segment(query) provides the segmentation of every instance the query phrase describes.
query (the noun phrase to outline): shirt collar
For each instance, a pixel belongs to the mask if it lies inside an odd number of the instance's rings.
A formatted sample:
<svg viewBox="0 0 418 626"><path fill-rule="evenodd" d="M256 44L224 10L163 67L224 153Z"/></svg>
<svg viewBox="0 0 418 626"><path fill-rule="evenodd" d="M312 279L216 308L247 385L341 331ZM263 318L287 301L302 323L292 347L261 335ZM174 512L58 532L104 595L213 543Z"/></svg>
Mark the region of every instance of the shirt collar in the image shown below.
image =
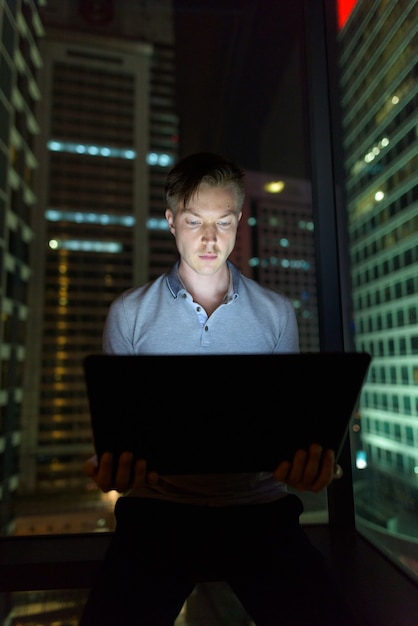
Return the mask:
<svg viewBox="0 0 418 626"><path fill-rule="evenodd" d="M230 282L228 291L225 297L225 303L230 301L238 296L238 292L240 276L240 269L231 262L227 260L227 265L230 272ZM174 298L178 297L180 291L185 290L179 278L178 271L179 264L178 260L169 272L166 277L167 284Z"/></svg>

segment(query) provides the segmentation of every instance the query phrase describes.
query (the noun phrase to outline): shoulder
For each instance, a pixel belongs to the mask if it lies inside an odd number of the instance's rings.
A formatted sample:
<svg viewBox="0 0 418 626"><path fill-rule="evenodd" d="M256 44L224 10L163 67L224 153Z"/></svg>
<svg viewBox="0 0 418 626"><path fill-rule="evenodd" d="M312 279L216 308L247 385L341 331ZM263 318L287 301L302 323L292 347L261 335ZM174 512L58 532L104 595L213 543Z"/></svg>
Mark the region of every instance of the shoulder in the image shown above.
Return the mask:
<svg viewBox="0 0 418 626"><path fill-rule="evenodd" d="M240 281L238 291L240 296L245 294L252 299L255 298L264 304L270 304L275 307L280 306L287 308L287 307L294 308L289 298L285 294L259 284L254 280L240 273Z"/></svg>
<svg viewBox="0 0 418 626"><path fill-rule="evenodd" d="M264 351L269 352L299 352L299 339L296 312L290 299L282 293L261 285L252 279L240 274L237 284L236 299L237 304L240 308L241 319L245 321L253 334L256 327L260 335L260 347L267 336L272 341Z"/></svg>
<svg viewBox="0 0 418 626"><path fill-rule="evenodd" d="M122 309L128 309L137 308L140 304L144 303L148 300L154 300L162 288L167 289L166 284L166 276L162 275L156 279L139 286L130 288L124 291L118 296L114 300L111 305L111 309L115 310Z"/></svg>

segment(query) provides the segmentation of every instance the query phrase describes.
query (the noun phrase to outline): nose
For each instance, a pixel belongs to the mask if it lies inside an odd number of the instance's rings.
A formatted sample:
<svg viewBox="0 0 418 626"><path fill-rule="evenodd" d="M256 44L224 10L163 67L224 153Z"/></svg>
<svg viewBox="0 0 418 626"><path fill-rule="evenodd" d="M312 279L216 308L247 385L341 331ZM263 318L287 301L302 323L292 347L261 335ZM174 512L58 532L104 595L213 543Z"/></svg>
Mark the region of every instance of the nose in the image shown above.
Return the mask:
<svg viewBox="0 0 418 626"><path fill-rule="evenodd" d="M216 231L216 227L212 225L207 225L204 229L202 235L202 240L206 242L213 242L217 240Z"/></svg>

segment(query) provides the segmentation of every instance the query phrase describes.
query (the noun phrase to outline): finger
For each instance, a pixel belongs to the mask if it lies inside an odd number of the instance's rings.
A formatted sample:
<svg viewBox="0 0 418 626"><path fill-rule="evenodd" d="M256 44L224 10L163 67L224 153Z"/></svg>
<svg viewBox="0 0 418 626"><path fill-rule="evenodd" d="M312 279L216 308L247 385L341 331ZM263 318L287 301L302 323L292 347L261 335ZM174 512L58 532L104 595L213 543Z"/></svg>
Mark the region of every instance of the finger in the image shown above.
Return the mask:
<svg viewBox="0 0 418 626"><path fill-rule="evenodd" d="M105 492L112 490L112 479L113 457L110 452L106 452L101 455L100 460L92 477L101 490Z"/></svg>
<svg viewBox="0 0 418 626"><path fill-rule="evenodd" d="M335 455L333 450L326 450L322 456L321 462L317 476L313 479L311 483L310 490L314 492L318 492L329 486L332 481L334 477L336 464L335 463Z"/></svg>
<svg viewBox="0 0 418 626"><path fill-rule="evenodd" d="M298 450L295 454L288 473L287 482L290 485L296 487L300 484L303 478L305 470L305 466L308 458L308 452L305 450Z"/></svg>
<svg viewBox="0 0 418 626"><path fill-rule="evenodd" d="M310 489L313 484L315 484L322 470L323 464L323 447L317 444L311 444L309 447L306 457L303 472L298 481L302 489Z"/></svg>
<svg viewBox="0 0 418 626"><path fill-rule="evenodd" d="M274 472L273 475L276 481L286 483L287 481L289 472L291 467L291 463L288 461L284 461L279 464L279 465Z"/></svg>
<svg viewBox="0 0 418 626"><path fill-rule="evenodd" d="M286 461L281 462L280 464L273 474L275 479L280 482L283 482L291 486L296 486L301 481L304 472L307 455L307 451L303 450L298 450L294 456L292 462Z"/></svg>
<svg viewBox="0 0 418 626"><path fill-rule="evenodd" d="M159 479L159 475L157 472L153 471L152 471L147 474L147 483L150 485L155 485L158 483Z"/></svg>
<svg viewBox="0 0 418 626"><path fill-rule="evenodd" d="M131 485L133 481L133 453L131 452L125 451L120 454L116 471L114 483L114 489L121 493L127 490Z"/></svg>
<svg viewBox="0 0 418 626"><path fill-rule="evenodd" d="M300 483L304 470L307 456L307 452L304 450L298 450L294 456L292 462L286 461L281 462L274 472L273 475L278 482L283 482L290 486L295 487Z"/></svg>
<svg viewBox="0 0 418 626"><path fill-rule="evenodd" d="M134 467L134 478L132 488L135 489L142 487L144 485L146 478L146 461L143 459L136 459Z"/></svg>

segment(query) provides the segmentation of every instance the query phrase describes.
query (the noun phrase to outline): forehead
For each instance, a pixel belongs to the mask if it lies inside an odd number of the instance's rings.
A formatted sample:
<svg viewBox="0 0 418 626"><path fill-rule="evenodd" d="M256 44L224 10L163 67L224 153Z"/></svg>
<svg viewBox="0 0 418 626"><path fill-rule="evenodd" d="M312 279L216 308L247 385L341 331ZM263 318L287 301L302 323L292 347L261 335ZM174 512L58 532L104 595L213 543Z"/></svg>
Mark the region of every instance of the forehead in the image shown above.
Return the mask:
<svg viewBox="0 0 418 626"><path fill-rule="evenodd" d="M199 212L217 211L225 214L232 213L238 213L238 203L235 190L232 185L222 186L212 186L205 184L201 184L181 212Z"/></svg>

